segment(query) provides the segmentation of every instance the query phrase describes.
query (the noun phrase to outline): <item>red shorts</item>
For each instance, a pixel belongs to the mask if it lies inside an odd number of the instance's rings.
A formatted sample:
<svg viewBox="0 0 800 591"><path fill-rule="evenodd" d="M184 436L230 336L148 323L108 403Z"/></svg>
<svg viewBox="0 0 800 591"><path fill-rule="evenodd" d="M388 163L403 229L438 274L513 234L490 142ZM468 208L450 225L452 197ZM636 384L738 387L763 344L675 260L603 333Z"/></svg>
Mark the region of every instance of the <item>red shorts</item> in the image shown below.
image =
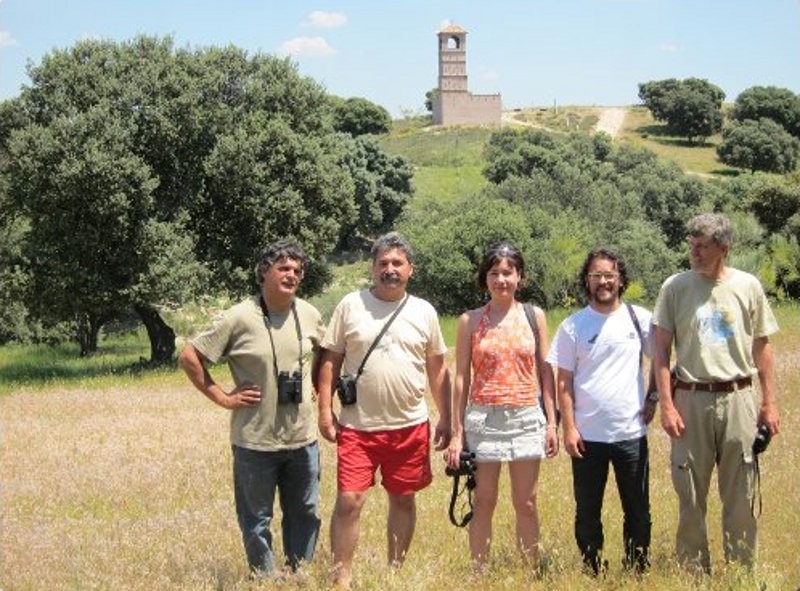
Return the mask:
<svg viewBox="0 0 800 591"><path fill-rule="evenodd" d="M430 427L427 421L418 425L394 430L372 431L363 431L342 427L338 435L337 458L337 474L338 490L342 492L363 492L375 484L375 472L380 467L383 487L391 494L409 495L428 486L432 480L430 457Z"/></svg>

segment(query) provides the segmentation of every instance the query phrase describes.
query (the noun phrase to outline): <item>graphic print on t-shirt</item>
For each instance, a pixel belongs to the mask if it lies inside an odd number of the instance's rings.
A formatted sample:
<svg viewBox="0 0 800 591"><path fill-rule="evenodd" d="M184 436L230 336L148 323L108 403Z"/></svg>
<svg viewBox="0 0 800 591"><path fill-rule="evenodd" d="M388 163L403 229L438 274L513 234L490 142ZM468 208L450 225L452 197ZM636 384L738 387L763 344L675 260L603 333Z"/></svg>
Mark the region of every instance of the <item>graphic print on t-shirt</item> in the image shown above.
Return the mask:
<svg viewBox="0 0 800 591"><path fill-rule="evenodd" d="M727 340L735 335L734 315L730 309L723 305L719 305L713 300L711 300L697 309L695 316L698 329L699 338L702 345L708 346L727 343Z"/></svg>

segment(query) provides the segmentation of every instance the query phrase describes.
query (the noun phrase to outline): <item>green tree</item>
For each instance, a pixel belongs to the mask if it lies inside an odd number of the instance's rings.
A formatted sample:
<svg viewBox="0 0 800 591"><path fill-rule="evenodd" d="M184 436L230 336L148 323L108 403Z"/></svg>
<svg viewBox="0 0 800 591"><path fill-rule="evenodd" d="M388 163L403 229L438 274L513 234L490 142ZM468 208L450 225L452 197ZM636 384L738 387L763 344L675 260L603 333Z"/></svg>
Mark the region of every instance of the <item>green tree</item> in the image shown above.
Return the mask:
<svg viewBox="0 0 800 591"><path fill-rule="evenodd" d="M639 98L657 120L666 122L668 130L677 136L686 137L689 143L704 139L718 132L722 127L723 118L721 108L725 95L720 88L703 79L690 78L680 81L672 79L639 83Z"/></svg>
<svg viewBox="0 0 800 591"><path fill-rule="evenodd" d="M28 325L28 310L24 303L25 295L29 287L29 276L25 269L25 263L23 251L24 242L29 226L26 219L13 214L4 191L0 190L0 344L15 340L26 342L31 336L31 331Z"/></svg>
<svg viewBox="0 0 800 591"><path fill-rule="evenodd" d="M344 99L332 97L334 125L335 130L355 136L370 134L379 134L388 133L392 126L392 120L387 110L383 107L363 98L355 97Z"/></svg>
<svg viewBox="0 0 800 591"><path fill-rule="evenodd" d="M0 107L11 116L0 125L0 148L9 147L3 167L8 183L8 197L18 214L29 221L23 258L32 283L31 314L74 320L79 327L82 351L92 352L100 326L109 319L135 309L147 328L154 362L172 357L175 336L160 316L159 307L178 304L200 289L246 292L253 288L253 257L267 243L288 235L300 239L311 256L321 258L335 247L343 224L356 216L355 183L341 161L342 151L332 125L331 100L319 83L300 76L291 60L259 54L250 57L238 48L174 49L170 38L139 37L129 42L83 41L66 50L53 51L28 70L32 82L18 98ZM374 180L377 194L385 183L395 190L392 165ZM386 219L396 216L396 204L386 199ZM315 265L313 278L324 279L325 270Z"/></svg>
<svg viewBox="0 0 800 591"><path fill-rule="evenodd" d="M31 126L13 135L9 145L9 193L13 206L32 221L26 244L33 291L37 296L30 301L31 310L41 317L51 319L67 319L75 322L82 355L96 350L99 329L129 303L120 301L120 288L128 288L144 262L136 254L141 244L140 230L152 205L152 193L157 183L150 170L130 149L131 139L129 130L111 115L108 108L96 106L71 118L59 117L48 127Z"/></svg>
<svg viewBox="0 0 800 591"><path fill-rule="evenodd" d="M748 169L752 172L758 171L785 173L795 170L800 154L800 141L791 135L771 119L763 118L757 121L752 120L734 121L723 130L722 142L717 148L717 153L721 161L731 166Z"/></svg>
<svg viewBox="0 0 800 591"><path fill-rule="evenodd" d="M760 175L755 175L754 182L749 186L744 206L754 214L760 224L771 234L784 233L788 230L787 224L790 219L800 212L800 186L790 179Z"/></svg>
<svg viewBox="0 0 800 591"><path fill-rule="evenodd" d="M260 246L281 236L293 236L300 240L311 257L326 255L336 243L342 220L353 215L353 184L346 170L337 165L335 154L327 150L325 139L296 133L283 121L259 115L243 122L228 134L220 135L217 144L205 160L206 190L199 195L191 211L200 235L204 237L198 246L202 259L214 262L214 274L227 289L234 293L240 293L253 288L252 260Z"/></svg>
<svg viewBox="0 0 800 591"><path fill-rule="evenodd" d="M509 240L525 253L533 252L532 232L521 207L504 201L474 195L460 204L450 204L447 211L435 220L421 218L414 223L402 223L399 229L407 235L414 245L418 254L412 279L414 292L429 300L442 314L458 314L485 301L485 295L478 287L476 281L476 270L483 252L490 244L502 240Z"/></svg>
<svg viewBox="0 0 800 591"><path fill-rule="evenodd" d="M432 113L434 108L434 104L439 100L439 91L438 87L434 87L425 94L425 100L424 105L426 110Z"/></svg>
<svg viewBox="0 0 800 591"><path fill-rule="evenodd" d="M334 142L340 151L339 163L349 171L355 187L354 191L356 212L341 224L339 239L340 246L347 247L354 246L394 227L395 222L404 209L414 191L412 183L413 168L402 156L390 156L381 150L376 139L368 136L353 138L345 136L336 136Z"/></svg>
<svg viewBox="0 0 800 591"><path fill-rule="evenodd" d="M759 120L763 118L768 118L779 124L788 132L796 137L800 137L800 96L788 89L771 86L754 86L745 90L737 96L730 118L737 121L752 120Z"/></svg>

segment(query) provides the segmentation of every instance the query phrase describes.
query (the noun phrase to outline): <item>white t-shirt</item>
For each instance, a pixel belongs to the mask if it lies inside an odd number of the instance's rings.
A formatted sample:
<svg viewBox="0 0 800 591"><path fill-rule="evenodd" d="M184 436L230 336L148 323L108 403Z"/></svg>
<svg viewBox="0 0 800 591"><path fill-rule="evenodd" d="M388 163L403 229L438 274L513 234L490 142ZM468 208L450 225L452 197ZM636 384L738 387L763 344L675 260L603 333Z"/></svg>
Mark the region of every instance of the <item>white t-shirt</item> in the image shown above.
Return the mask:
<svg viewBox="0 0 800 591"><path fill-rule="evenodd" d="M339 424L358 430L367 431L400 429L422 423L428 419L428 411L425 399L427 384L426 360L430 357L447 353L435 309L425 300L409 295L408 301L374 348L357 383L357 403L340 408ZM342 374L355 375L369 348L385 324L402 301L384 301L377 298L367 289L346 295L333 312L327 331L321 343L322 347L344 355Z"/></svg>
<svg viewBox="0 0 800 591"><path fill-rule="evenodd" d="M651 313L644 308L633 306L641 328L644 348L625 304L610 314L603 314L587 307L564 320L558 328L547 361L554 366L573 372L574 412L577 429L584 440L609 443L638 438L646 434L646 427L640 415L645 396L643 374L640 362L640 352L649 357L651 353Z"/></svg>

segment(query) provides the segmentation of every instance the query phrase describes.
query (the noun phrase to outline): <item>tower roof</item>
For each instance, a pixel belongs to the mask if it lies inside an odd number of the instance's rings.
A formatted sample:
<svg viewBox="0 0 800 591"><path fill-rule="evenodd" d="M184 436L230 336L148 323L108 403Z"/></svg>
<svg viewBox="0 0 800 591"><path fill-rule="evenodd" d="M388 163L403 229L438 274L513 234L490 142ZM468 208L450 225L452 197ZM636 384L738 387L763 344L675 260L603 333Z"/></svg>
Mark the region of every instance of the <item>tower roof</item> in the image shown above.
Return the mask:
<svg viewBox="0 0 800 591"><path fill-rule="evenodd" d="M443 26L438 32L440 34L467 34L467 31L461 27L451 22Z"/></svg>

